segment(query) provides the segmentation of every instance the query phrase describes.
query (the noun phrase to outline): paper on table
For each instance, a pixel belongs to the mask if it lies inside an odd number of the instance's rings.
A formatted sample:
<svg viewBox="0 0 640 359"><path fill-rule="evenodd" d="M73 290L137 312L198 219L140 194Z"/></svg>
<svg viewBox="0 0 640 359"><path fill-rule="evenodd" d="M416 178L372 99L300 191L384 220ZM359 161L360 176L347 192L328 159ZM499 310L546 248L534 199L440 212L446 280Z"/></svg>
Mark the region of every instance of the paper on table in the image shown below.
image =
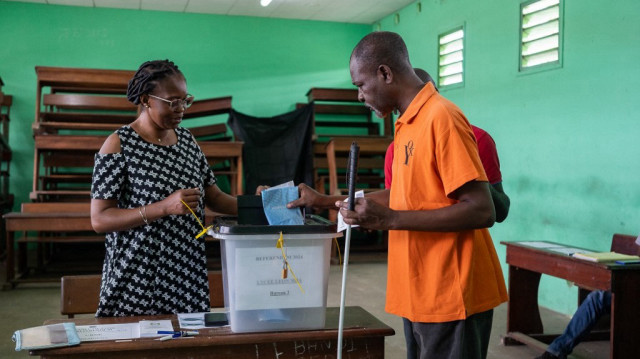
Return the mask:
<svg viewBox="0 0 640 359"><path fill-rule="evenodd" d="M81 342L126 339L139 338L139 323L127 323L125 324L117 324L95 325L76 326L76 331Z"/></svg>
<svg viewBox="0 0 640 359"><path fill-rule="evenodd" d="M579 252L586 253L590 253L592 252L581 248L567 247L559 247L557 248L547 248L548 250L564 254L571 256L575 253Z"/></svg>
<svg viewBox="0 0 640 359"><path fill-rule="evenodd" d="M170 320L145 321L147 320L136 323L116 324L94 325L76 326L76 331L81 342L88 341L118 340L123 339L132 339L146 337L157 337L162 335L157 334L157 331L173 331L173 327Z"/></svg>
<svg viewBox="0 0 640 359"><path fill-rule="evenodd" d="M156 337L163 336L163 334L158 334L157 331L174 331L173 326L170 320L154 320L156 321L148 320L144 320L139 322L139 337Z"/></svg>
<svg viewBox="0 0 640 359"><path fill-rule="evenodd" d="M205 312L199 313L181 313L177 314L179 322L179 327L182 329L189 329L187 330L196 329L200 329L205 328L204 318Z"/></svg>
<svg viewBox="0 0 640 359"><path fill-rule="evenodd" d="M343 217L339 211L338 213L338 217L337 232L339 232L343 231L347 229L347 225L344 221ZM364 194L363 190L359 190L354 194L354 198L363 198ZM353 225L350 227L354 228L360 226L358 225ZM348 198L344 200L344 202L348 202Z"/></svg>
<svg viewBox="0 0 640 359"><path fill-rule="evenodd" d="M566 247L560 244L546 242L538 241L526 241L524 242L518 242L516 243L521 244L536 248L549 248Z"/></svg>

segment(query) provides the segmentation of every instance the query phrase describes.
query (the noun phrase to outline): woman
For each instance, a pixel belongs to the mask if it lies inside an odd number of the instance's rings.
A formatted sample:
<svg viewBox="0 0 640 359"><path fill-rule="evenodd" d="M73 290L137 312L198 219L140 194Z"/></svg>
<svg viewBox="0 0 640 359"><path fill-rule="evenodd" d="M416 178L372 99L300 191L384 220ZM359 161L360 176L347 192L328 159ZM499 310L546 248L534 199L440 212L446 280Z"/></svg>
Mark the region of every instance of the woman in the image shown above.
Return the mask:
<svg viewBox="0 0 640 359"><path fill-rule="evenodd" d="M190 213L184 202L202 219L205 204L218 213L237 214L237 199L222 192L218 187L204 155L189 131L179 126L185 110L193 103L193 97L187 93L186 79L173 62L157 60L143 63L128 84L127 99L141 108L139 117L129 125L124 126L108 137L95 159L91 197L91 221L95 232L106 232L106 250L97 316L155 315L169 313L209 311L209 295L204 240L194 238L201 230L199 223Z"/></svg>

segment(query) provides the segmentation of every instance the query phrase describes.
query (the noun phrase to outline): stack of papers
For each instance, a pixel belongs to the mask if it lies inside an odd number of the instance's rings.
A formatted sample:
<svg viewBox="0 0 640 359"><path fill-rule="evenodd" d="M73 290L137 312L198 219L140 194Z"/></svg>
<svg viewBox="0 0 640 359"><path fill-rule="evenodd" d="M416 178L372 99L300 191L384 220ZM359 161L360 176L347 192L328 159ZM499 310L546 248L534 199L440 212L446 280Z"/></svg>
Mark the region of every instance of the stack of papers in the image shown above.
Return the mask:
<svg viewBox="0 0 640 359"><path fill-rule="evenodd" d="M630 255L622 254L614 252L594 252L592 253L574 253L573 257L585 260L596 262L603 262L626 261L640 261L640 257L634 255Z"/></svg>
<svg viewBox="0 0 640 359"><path fill-rule="evenodd" d="M161 331L173 331L171 320L159 320L155 321L141 321L137 323L116 324L94 325L76 326L76 331L81 342L92 341L115 340L131 339L149 337L158 337L163 335L156 332Z"/></svg>

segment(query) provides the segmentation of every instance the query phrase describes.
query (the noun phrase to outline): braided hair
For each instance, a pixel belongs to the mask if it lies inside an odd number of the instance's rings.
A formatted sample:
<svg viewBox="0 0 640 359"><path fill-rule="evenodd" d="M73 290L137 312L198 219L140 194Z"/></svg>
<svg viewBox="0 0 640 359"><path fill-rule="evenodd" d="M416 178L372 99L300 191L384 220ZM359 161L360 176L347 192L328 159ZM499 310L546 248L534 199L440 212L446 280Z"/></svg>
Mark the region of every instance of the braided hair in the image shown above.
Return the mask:
<svg viewBox="0 0 640 359"><path fill-rule="evenodd" d="M151 93L155 88L159 81L172 75L179 74L183 76L182 72L178 68L172 61L166 60L155 60L151 61L148 61L142 64L128 84L127 93L127 100L136 105L140 105L140 96L142 95Z"/></svg>

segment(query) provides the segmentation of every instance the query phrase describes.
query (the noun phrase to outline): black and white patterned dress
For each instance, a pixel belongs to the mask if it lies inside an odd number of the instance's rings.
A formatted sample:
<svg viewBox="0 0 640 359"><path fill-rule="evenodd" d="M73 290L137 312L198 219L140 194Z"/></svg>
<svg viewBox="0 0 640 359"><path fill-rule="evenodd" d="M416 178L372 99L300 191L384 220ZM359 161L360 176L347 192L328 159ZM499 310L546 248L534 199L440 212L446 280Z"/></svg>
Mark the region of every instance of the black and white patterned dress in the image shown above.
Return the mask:
<svg viewBox="0 0 640 359"><path fill-rule="evenodd" d="M108 233L106 237L106 253L103 269L99 306L96 316L115 316L148 315L209 311L209 294L206 263L205 246L202 238L194 238L202 230L195 218L189 214L168 216L138 227L123 231ZM91 195L93 199L117 199L118 208L135 208L163 200L177 190L198 187L203 195L205 188L217 182L207 163L206 158L188 130L181 128L176 129L177 143L170 146L155 145L144 140L129 126L125 126L116 131L120 140L121 152L112 154L96 154ZM204 224L204 202L201 196L198 207L193 209Z"/></svg>

